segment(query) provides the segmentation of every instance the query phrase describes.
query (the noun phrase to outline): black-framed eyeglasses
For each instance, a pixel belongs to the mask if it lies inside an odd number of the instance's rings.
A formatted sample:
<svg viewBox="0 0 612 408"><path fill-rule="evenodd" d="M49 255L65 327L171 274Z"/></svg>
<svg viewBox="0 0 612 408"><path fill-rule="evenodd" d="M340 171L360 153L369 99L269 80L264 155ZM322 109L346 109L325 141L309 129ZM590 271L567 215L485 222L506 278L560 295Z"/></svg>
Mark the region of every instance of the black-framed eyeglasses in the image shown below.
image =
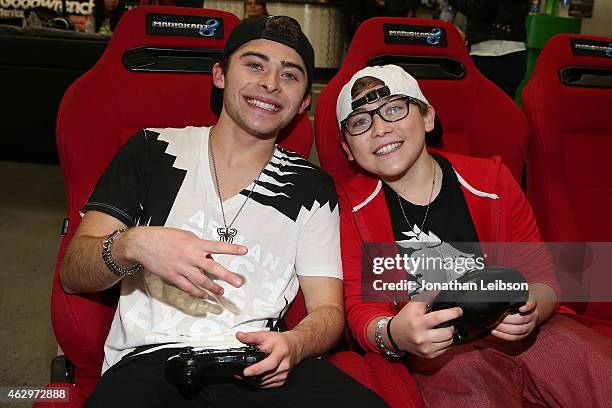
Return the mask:
<svg viewBox="0 0 612 408"><path fill-rule="evenodd" d="M405 118L409 113L409 108L410 104L418 104L418 100L408 96L401 97L392 97L386 102L375 109L367 111L363 111L351 113L341 124L351 136L358 136L370 130L373 124L374 115L378 114L385 122L395 122Z"/></svg>

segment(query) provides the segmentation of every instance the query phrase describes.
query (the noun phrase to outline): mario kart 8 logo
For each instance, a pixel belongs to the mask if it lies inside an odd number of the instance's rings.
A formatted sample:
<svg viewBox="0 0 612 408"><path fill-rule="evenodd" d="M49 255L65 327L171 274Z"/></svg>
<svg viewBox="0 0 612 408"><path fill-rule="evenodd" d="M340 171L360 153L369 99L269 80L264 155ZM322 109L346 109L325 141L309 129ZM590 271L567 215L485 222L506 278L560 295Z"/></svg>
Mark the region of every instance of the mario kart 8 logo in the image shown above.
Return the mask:
<svg viewBox="0 0 612 408"><path fill-rule="evenodd" d="M207 37L211 37L214 36L216 30L220 25L219 21L214 19L210 19L206 21L205 25L199 28L198 33L203 36Z"/></svg>
<svg viewBox="0 0 612 408"><path fill-rule="evenodd" d="M431 45L436 45L440 43L440 40L442 36L442 30L439 28L433 28L430 33L426 38L427 43Z"/></svg>

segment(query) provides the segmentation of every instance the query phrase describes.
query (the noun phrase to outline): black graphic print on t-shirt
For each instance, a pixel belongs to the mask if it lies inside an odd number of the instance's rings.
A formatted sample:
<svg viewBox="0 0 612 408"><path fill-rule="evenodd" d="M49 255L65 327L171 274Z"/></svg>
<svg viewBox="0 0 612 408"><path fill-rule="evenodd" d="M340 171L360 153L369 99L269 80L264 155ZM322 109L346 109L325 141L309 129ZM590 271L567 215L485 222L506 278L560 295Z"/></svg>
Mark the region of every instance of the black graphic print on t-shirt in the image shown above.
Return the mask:
<svg viewBox="0 0 612 408"><path fill-rule="evenodd" d="M421 282L450 282L461 276L467 271L465 267L465 258L481 257L477 234L458 179L450 163L442 156L432 155L442 169L443 177L441 190L437 197L431 202L425 224L423 224L427 206L415 205L402 198L390 187L383 182L383 187L392 223L396 243L401 254L406 254L415 259L419 257L426 259L428 263L426 268L408 271L407 280ZM415 290L410 295L416 295L421 290ZM400 199L404 212L400 207Z"/></svg>

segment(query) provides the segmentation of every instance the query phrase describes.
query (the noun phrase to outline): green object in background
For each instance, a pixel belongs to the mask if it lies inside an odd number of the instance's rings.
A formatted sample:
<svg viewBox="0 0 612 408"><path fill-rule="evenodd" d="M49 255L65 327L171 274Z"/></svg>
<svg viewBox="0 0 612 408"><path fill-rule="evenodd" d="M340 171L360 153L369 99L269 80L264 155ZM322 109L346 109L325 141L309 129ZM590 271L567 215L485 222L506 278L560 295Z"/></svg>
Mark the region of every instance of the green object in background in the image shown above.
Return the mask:
<svg viewBox="0 0 612 408"><path fill-rule="evenodd" d="M541 50L549 39L555 35L561 33L580 33L582 19L573 17L559 17L546 14L531 14L527 16L526 22L527 38L526 42L527 52L527 67L525 76L516 93L515 100L518 105L522 106L520 99L522 89L531 77L535 64ZM547 0L545 7L553 1Z"/></svg>
<svg viewBox="0 0 612 408"><path fill-rule="evenodd" d="M560 33L580 33L582 19L573 17L560 17L543 14L528 15L526 20L527 40L526 45L528 49L542 49L547 41L553 36Z"/></svg>
<svg viewBox="0 0 612 408"><path fill-rule="evenodd" d="M544 9L545 14L552 15L556 15L558 11L558 1L556 0L546 0L545 5L545 11Z"/></svg>

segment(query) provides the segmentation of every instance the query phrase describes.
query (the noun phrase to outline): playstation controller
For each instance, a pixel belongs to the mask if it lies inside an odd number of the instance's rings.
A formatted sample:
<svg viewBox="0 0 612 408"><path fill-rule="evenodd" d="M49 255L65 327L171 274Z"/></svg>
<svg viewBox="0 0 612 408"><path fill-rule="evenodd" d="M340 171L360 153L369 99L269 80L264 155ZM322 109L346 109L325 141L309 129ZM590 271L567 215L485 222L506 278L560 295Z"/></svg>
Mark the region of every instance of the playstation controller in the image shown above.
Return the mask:
<svg viewBox="0 0 612 408"><path fill-rule="evenodd" d="M259 383L260 377L244 377L242 373L245 368L266 358L268 355L254 346L244 346L246 347L232 348L219 350L215 349L194 350L193 348L188 348L176 355L169 358L166 362L165 371L167 380L186 392L193 392L199 390L206 384L236 382L255 388Z"/></svg>
<svg viewBox="0 0 612 408"><path fill-rule="evenodd" d="M441 291L427 307L427 313L460 306L464 313L458 318L440 324L435 328L454 326L453 344L464 344L478 339L488 335L493 328L509 314L518 313L519 308L525 304L529 295L525 278L517 269L506 267L495 266L467 272L456 281L465 289ZM510 289L495 289L501 286Z"/></svg>

